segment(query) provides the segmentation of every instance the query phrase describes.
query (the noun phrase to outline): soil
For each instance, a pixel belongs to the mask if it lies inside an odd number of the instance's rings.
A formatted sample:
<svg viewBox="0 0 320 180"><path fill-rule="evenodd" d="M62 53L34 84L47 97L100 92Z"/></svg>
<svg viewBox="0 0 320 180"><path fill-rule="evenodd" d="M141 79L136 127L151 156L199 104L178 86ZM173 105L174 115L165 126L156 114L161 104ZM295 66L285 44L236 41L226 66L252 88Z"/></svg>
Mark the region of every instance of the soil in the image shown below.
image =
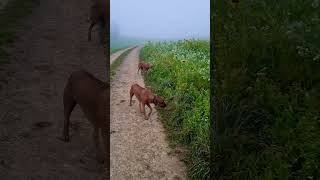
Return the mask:
<svg viewBox="0 0 320 180"><path fill-rule="evenodd" d="M140 113L137 98L133 98L133 105L129 107L129 91L132 84L137 83L144 88L144 85L143 77L137 73L137 69L139 60L139 54L141 47L137 47L132 50L125 59L123 63L119 67L111 83L111 140L110 151L111 179L129 179L140 180L144 179L149 180L153 179L157 180L166 179L173 180L182 179L186 179L186 171L184 163L180 161L174 150L169 148L165 135L165 131L161 123L158 118L155 108L149 120L144 120L144 116ZM149 112L149 108L146 107L146 111Z"/></svg>
<svg viewBox="0 0 320 180"><path fill-rule="evenodd" d="M106 77L106 59L103 48L99 44L97 28L93 32L93 42L87 42L87 32L89 25L87 21L90 0L42 0L39 7L34 10L32 14L23 20L23 26L18 31L16 41L7 48L11 55L8 64L0 66L0 174L1 180L17 180L24 179L45 180L49 179L84 180L102 179L105 171L104 166L96 162L94 145L92 137L93 129L77 105L71 116L71 140L67 143L57 139L62 136L63 122L63 108L62 97L67 78L74 70L85 69L103 81Z"/></svg>

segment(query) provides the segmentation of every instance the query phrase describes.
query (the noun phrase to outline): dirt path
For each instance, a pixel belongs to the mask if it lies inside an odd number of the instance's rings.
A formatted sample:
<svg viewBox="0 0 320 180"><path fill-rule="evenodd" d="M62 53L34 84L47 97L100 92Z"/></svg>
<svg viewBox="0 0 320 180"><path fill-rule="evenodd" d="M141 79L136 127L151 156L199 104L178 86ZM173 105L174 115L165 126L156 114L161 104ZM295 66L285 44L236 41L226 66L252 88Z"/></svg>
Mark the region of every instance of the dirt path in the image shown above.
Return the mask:
<svg viewBox="0 0 320 180"><path fill-rule="evenodd" d="M110 60L110 64L111 64L123 53L127 50L133 47L128 47L128 48L120 50L112 54L111 53Z"/></svg>
<svg viewBox="0 0 320 180"><path fill-rule="evenodd" d="M141 114L136 100L131 108L129 105L129 92L131 84L137 83L144 87L144 82L141 75L137 73L137 69L139 53L141 46L132 50L119 68L111 83L111 145L110 149L111 153L111 179L124 180L128 179L133 180L144 179L148 180L173 179L185 179L185 169L184 164L175 157L171 151L165 139L164 129L158 119L156 111L153 112L149 120L145 120Z"/></svg>
<svg viewBox="0 0 320 180"><path fill-rule="evenodd" d="M106 60L102 47L98 47L98 33L94 30L92 43L87 42L87 33L88 25L87 20L89 0L70 0L66 1L56 0L42 0L40 6L29 16L24 20L25 26L19 30L17 41L8 49L13 55L9 65L0 65L0 174L1 180L17 180L24 179L45 180L49 179L84 180L90 180L101 179L104 171L103 165L96 164L92 139L92 128L85 118L83 114L77 106L71 117L71 141L66 143L56 139L62 135L63 121L63 106L62 101L63 89L70 73L81 68L86 69L101 80L105 79L106 72L105 68Z"/></svg>

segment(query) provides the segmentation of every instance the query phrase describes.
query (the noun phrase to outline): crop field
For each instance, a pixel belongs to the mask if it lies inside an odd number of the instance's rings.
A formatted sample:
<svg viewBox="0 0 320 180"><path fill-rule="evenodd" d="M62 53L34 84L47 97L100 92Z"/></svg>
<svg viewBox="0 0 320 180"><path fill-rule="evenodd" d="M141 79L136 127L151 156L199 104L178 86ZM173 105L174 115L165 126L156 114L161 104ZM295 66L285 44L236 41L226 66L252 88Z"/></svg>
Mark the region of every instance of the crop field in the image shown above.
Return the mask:
<svg viewBox="0 0 320 180"><path fill-rule="evenodd" d="M146 85L151 87L155 93L165 98L167 106L164 110L159 109L161 119L165 127L168 132L168 136L172 145L183 146L190 150L190 154L186 160L189 176L193 179L208 179L209 171L209 111L210 107L209 103L210 85L210 73L209 69L210 63L210 50L209 41L203 40L182 40L171 42L148 42L141 51L140 55L140 59L148 62L152 64L152 68L145 77Z"/></svg>
<svg viewBox="0 0 320 180"><path fill-rule="evenodd" d="M319 152L320 146L320 118L319 109L320 75L319 71L320 65L320 38L319 34L320 26L320 6L319 1L307 0L294 0L290 1L280 0L262 0L260 1L240 1L237 6L228 1L215 1L211 8L212 16L212 35L215 48L214 69L215 75L213 87L216 100L214 106L216 110L214 118L215 125L212 151L212 175L218 179L320 179L320 156Z"/></svg>

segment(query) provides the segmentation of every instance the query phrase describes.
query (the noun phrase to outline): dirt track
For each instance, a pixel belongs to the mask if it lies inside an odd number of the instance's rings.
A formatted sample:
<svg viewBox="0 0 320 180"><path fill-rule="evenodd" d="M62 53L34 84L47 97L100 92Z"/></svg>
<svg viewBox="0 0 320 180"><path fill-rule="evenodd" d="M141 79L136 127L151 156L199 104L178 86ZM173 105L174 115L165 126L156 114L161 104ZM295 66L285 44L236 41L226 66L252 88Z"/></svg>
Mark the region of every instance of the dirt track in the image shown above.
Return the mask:
<svg viewBox="0 0 320 180"><path fill-rule="evenodd" d="M66 143L56 139L62 135L63 119L63 107L62 100L63 88L70 73L81 68L86 69L102 80L106 77L106 59L102 48L98 44L98 33L93 30L93 42L87 42L87 33L88 25L87 21L89 0L70 0L66 1L56 0L42 0L40 7L36 8L34 12L24 20L24 27L19 30L18 40L8 49L13 56L10 60L10 65L0 65L0 180L36 179L35 180L59 179L73 180L71 179L86 180L101 179L104 170L102 165L97 164L95 160L94 147L92 140L92 128L85 118L83 114L77 106L71 117L71 141Z"/></svg>
<svg viewBox="0 0 320 180"><path fill-rule="evenodd" d="M118 51L114 53L110 56L110 64L111 64L123 53L127 50L133 47L129 47Z"/></svg>
<svg viewBox="0 0 320 180"><path fill-rule="evenodd" d="M111 179L122 180L141 180L139 179L151 180L170 179L168 180L181 179L185 179L185 168L183 163L176 157L174 152L168 147L168 143L165 139L165 134L161 123L157 118L157 114L154 110L149 120L144 120L144 117L140 113L138 103L135 96L133 106L129 107L129 93L130 87L133 83L137 83L144 87L144 82L142 76L136 72L139 59L139 52L141 47L133 49L128 55L117 71L111 83L111 138L110 153L111 159ZM148 108L145 109L149 112Z"/></svg>

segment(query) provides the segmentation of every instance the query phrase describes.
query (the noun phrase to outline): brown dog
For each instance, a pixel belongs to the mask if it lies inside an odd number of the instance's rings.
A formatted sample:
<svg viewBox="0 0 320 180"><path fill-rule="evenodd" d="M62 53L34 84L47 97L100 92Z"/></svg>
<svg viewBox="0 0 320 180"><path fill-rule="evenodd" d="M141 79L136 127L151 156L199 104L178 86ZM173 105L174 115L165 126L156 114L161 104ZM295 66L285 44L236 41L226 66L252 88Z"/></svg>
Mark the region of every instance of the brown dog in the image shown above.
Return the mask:
<svg viewBox="0 0 320 180"><path fill-rule="evenodd" d="M64 119L63 140L67 142L69 141L69 131L70 115L76 105L79 104L82 110L87 118L92 124L94 128L93 138L96 148L96 156L98 161L102 162L107 159L108 161L109 146L110 142L108 136L110 128L109 122L107 122L107 118L109 107L106 107L109 100L108 92L110 88L109 88L108 84L101 81L96 78L91 74L83 70L72 72L69 78L64 91L63 101L64 105ZM105 149L106 154L103 158L103 153L101 153L99 138L99 130L101 130L101 135L103 138Z"/></svg>
<svg viewBox="0 0 320 180"><path fill-rule="evenodd" d="M141 61L140 63L139 61L138 68L138 73L139 73L140 68L142 73L142 71L146 72L153 66L148 63Z"/></svg>
<svg viewBox="0 0 320 180"><path fill-rule="evenodd" d="M91 41L91 37L92 29L96 24L100 23L101 27L100 35L101 41L102 44L105 39L106 27L107 24L106 21L109 16L109 2L106 1L108 0L91 0L90 16L89 18L90 24L88 34L88 41Z"/></svg>
<svg viewBox="0 0 320 180"><path fill-rule="evenodd" d="M148 120L152 112L152 108L150 104L150 103L154 103L157 106L159 106L163 108L167 106L166 105L164 101L161 97L154 95L150 90L143 88L137 84L133 84L131 87L130 92L130 104L128 105L132 106L132 99L133 95L135 95L139 102L139 108L141 113L144 113L145 119L146 120ZM145 105L147 105L150 109L150 111L147 118L145 110ZM142 105L142 109L141 107Z"/></svg>

